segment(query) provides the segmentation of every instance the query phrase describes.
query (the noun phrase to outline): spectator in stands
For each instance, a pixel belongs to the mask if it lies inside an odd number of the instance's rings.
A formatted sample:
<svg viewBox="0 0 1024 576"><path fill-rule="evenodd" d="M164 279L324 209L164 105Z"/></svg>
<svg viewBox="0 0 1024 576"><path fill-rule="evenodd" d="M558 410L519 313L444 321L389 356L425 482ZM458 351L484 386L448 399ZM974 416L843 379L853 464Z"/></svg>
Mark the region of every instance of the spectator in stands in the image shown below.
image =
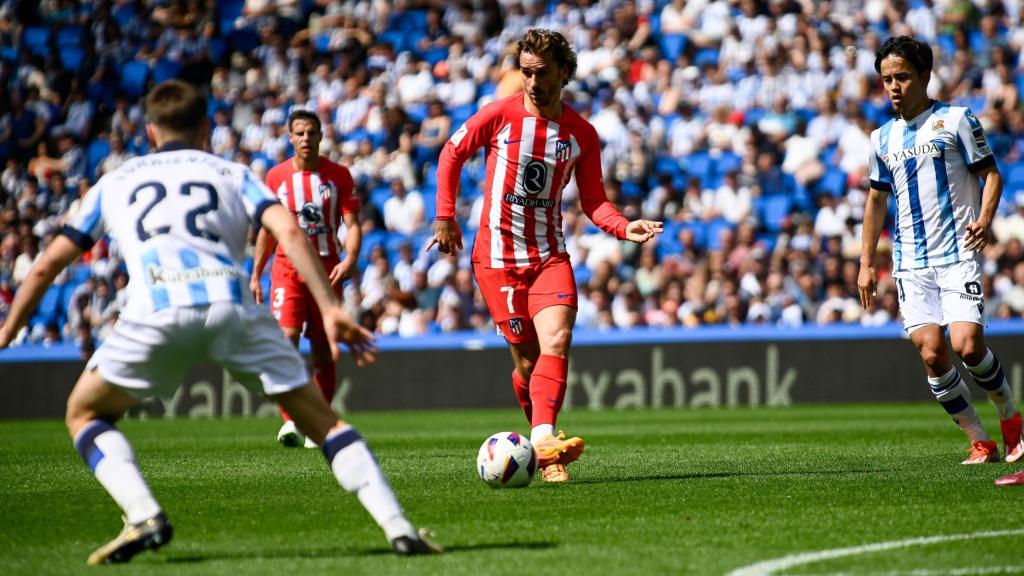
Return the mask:
<svg viewBox="0 0 1024 576"><path fill-rule="evenodd" d="M384 223L388 230L407 235L411 235L421 230L424 226L425 211L423 198L418 190L407 190L401 178L393 178L390 183L391 195L384 203Z"/></svg>

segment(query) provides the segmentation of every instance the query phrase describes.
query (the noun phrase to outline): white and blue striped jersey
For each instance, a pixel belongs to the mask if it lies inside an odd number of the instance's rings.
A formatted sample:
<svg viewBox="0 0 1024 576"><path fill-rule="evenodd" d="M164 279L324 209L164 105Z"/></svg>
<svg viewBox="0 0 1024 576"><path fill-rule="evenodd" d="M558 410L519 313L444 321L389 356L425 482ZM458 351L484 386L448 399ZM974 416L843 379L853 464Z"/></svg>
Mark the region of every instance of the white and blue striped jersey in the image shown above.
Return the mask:
<svg viewBox="0 0 1024 576"><path fill-rule="evenodd" d="M981 190L978 173L996 164L981 124L969 109L933 101L932 106L910 121L895 117L871 134L873 150L869 162L871 186L878 190L895 192L897 217L893 240L893 257L896 270L909 270L954 263L974 258L974 253L965 249L966 227L979 217Z"/></svg>
<svg viewBox="0 0 1024 576"><path fill-rule="evenodd" d="M85 250L106 234L116 241L125 259L129 275L127 304L121 315L127 318L139 318L164 308L203 306L217 302L247 303L253 301L248 289L248 275L242 266L250 223L258 223L263 210L277 202L276 196L246 167L201 151L170 144L157 153L133 159L100 179L83 200L82 210L64 228L63 233Z"/></svg>

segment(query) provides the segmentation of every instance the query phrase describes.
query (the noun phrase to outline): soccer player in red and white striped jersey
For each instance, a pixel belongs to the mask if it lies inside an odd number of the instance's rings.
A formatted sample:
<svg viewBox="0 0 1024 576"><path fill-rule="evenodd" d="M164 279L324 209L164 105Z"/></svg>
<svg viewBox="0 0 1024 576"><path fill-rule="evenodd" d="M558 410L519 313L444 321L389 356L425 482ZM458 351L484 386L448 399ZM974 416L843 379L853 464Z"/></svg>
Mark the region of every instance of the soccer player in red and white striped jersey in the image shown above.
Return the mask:
<svg viewBox="0 0 1024 576"><path fill-rule="evenodd" d="M348 169L318 155L322 135L320 120L312 111L296 110L288 119L289 138L295 150L295 156L271 169L267 176L267 185L276 194L282 205L294 215L318 254L336 295L340 298L342 281L355 269L362 238L358 220L359 203L354 194L354 181ZM314 381L328 402L332 401L336 388L336 368L320 319L320 313L303 279L278 245L272 270L271 311L290 340L297 346L304 325L310 342ZM250 288L259 304L264 301L260 281L274 239L261 228L257 236ZM284 446L297 446L302 438L288 414L283 410L284 423L277 438ZM341 249L338 239L339 225L342 221L346 226L344 259L340 259ZM306 447L316 447L311 441L306 441Z"/></svg>
<svg viewBox="0 0 1024 576"><path fill-rule="evenodd" d="M483 146L486 152L486 176L480 228L473 251L474 274L495 323L508 342L515 366L512 377L514 391L532 426L531 443L535 446L545 481L568 481L565 465L577 459L585 446L581 438L554 437L554 426L564 398L568 368L568 356L577 305L577 291L562 232L561 193L571 177L575 175L583 210L598 227L618 238L643 243L662 231L662 223L645 220L628 221L609 201L604 190L600 155L601 145L594 127L561 101L561 91L575 72L577 58L563 34L534 28L526 33L517 45L524 91L486 106L466 122L443 147L438 164L437 217L434 240L442 253L452 253L462 249L461 233L455 218L455 201L462 165Z"/></svg>

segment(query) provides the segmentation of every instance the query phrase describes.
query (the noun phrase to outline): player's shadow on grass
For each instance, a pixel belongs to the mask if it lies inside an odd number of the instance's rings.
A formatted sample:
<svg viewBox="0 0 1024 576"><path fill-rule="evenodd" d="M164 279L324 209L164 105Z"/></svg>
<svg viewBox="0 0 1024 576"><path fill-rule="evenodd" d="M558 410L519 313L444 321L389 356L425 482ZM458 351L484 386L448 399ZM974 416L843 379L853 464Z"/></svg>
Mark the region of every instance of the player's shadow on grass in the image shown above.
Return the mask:
<svg viewBox="0 0 1024 576"><path fill-rule="evenodd" d="M839 476L855 474L872 474L891 471L891 469L879 468L875 469L814 470L794 471L754 472L717 472L678 474L654 474L598 478L573 479L571 484L600 484L626 482L663 481L682 480L694 480L724 478L765 477L812 476Z"/></svg>
<svg viewBox="0 0 1024 576"><path fill-rule="evenodd" d="M226 560L285 559L353 558L362 557L393 556L393 552L387 548L359 549L332 547L301 548L291 547L287 549L275 550L264 549L257 553L235 552L216 552L167 557L166 562L172 564L195 564L209 561ZM545 550L558 547L558 543L536 541L530 542L516 541L512 542L496 542L460 545L444 545L446 554L492 550L511 549Z"/></svg>

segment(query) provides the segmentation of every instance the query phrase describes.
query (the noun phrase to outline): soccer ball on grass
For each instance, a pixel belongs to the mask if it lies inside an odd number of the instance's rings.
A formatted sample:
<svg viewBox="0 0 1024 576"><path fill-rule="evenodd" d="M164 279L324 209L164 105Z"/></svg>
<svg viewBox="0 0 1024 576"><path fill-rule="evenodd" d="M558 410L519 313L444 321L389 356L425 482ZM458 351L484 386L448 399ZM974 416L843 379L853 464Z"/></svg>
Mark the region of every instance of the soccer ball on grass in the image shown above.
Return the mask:
<svg viewBox="0 0 1024 576"><path fill-rule="evenodd" d="M537 470L537 456L535 450L526 438L514 432L499 432L486 439L480 448L477 461L477 469L482 480L494 488L527 486Z"/></svg>

